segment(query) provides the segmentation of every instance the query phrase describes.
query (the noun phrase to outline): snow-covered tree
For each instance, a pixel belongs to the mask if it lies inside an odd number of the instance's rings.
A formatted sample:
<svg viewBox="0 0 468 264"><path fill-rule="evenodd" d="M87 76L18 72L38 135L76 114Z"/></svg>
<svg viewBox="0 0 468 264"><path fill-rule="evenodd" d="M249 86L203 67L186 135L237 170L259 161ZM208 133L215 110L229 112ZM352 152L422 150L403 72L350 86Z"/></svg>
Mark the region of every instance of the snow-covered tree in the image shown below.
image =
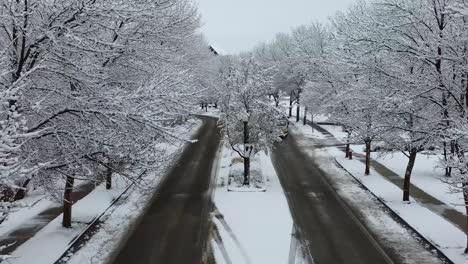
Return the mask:
<svg viewBox="0 0 468 264"><path fill-rule="evenodd" d="M269 91L272 81L269 72L270 69L263 67L250 57L245 58L225 57L222 62L221 75L223 94L221 105L222 116L221 121L222 126L228 140L233 150L237 152L244 160L244 178L243 185L250 185L250 159L257 152L262 150L267 151L275 142L280 140L280 131L277 125L278 118L280 114L279 110L272 106L268 98ZM250 145L254 149L245 149Z"/></svg>

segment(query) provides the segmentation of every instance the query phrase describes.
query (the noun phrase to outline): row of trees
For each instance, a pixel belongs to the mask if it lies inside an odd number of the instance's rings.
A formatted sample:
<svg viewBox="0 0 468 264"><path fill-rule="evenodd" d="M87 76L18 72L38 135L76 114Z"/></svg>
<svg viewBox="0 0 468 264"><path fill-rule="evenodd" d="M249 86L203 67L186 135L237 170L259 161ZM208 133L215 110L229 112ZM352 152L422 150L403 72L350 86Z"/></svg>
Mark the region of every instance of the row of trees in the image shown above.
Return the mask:
<svg viewBox="0 0 468 264"><path fill-rule="evenodd" d="M376 141L384 141L389 149L402 151L408 156L408 160L403 189L403 201L409 201L411 173L418 153L427 148L440 147L444 154L439 166L445 169L445 180L464 195L466 208L468 215L468 163L465 153L468 147L468 4L462 0L373 0L358 2L347 10L332 17L329 26L316 23L295 28L290 34L279 34L273 42L260 45L253 52L255 58L265 64L274 64L278 69L271 94L277 95L282 88L298 106L306 107L313 114L326 114L330 119L343 125L349 136L349 142L363 142L366 146L366 166L365 173L369 174L371 145ZM296 115L299 121L299 109Z"/></svg>
<svg viewBox="0 0 468 264"><path fill-rule="evenodd" d="M21 199L30 185L42 187L51 194L64 191L64 227L71 227L71 194L75 179L101 181L102 174L107 174L109 189L111 172L118 172L132 180L136 172L160 165L163 152L158 143L177 139L172 130L174 124L181 121L197 100L199 92L203 89L207 71L202 71L213 57L204 41L196 32L199 25L199 16L193 4L189 0L135 1L112 0L108 1L80 0L46 1L38 0L4 0L0 7L0 180L3 202Z"/></svg>

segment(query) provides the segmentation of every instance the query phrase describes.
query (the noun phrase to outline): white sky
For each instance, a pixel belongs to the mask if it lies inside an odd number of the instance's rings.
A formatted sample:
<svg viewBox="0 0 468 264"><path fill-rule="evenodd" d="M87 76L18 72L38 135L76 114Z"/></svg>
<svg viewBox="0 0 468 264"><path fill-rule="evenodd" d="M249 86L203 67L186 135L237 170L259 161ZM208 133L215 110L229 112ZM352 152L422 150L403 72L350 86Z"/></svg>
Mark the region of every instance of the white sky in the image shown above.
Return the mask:
<svg viewBox="0 0 468 264"><path fill-rule="evenodd" d="M309 23L314 21L327 22L327 18L339 10L344 10L355 0L195 0L199 5L199 10L202 15L203 25L202 30L209 42L222 53L236 53L250 49L260 42L272 40L277 32L289 32L291 28L300 25Z"/></svg>

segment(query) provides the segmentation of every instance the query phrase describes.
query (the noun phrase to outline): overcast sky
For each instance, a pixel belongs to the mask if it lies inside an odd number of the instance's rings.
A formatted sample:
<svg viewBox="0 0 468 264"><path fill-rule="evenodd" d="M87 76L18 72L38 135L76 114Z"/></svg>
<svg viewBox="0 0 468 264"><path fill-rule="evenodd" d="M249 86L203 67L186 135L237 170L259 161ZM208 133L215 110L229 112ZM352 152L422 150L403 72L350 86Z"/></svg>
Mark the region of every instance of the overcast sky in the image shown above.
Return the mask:
<svg viewBox="0 0 468 264"><path fill-rule="evenodd" d="M222 53L236 53L250 49L260 42L272 40L277 32L289 32L291 28L300 25L309 23L314 21L327 22L327 18L339 10L344 10L355 0L195 0L199 5L199 10L202 14L203 24L202 30L207 38L208 42L218 49Z"/></svg>

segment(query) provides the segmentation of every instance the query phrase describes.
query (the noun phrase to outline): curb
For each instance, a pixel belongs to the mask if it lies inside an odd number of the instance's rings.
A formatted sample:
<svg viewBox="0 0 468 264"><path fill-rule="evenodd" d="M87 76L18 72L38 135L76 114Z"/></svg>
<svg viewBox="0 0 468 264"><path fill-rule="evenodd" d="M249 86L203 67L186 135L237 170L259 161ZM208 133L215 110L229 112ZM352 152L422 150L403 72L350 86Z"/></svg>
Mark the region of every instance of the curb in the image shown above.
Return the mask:
<svg viewBox="0 0 468 264"><path fill-rule="evenodd" d="M356 177L352 174L335 158L335 163L348 174L359 183L359 185L369 193L381 203L389 212L391 217L396 220L406 228L409 229L417 235L419 239L425 242L428 247L430 251L436 251L437 257L445 263L450 264L456 264L439 249L435 244L425 237L418 231L408 223L395 211L384 202L384 200L379 197L375 194L368 188Z"/></svg>

